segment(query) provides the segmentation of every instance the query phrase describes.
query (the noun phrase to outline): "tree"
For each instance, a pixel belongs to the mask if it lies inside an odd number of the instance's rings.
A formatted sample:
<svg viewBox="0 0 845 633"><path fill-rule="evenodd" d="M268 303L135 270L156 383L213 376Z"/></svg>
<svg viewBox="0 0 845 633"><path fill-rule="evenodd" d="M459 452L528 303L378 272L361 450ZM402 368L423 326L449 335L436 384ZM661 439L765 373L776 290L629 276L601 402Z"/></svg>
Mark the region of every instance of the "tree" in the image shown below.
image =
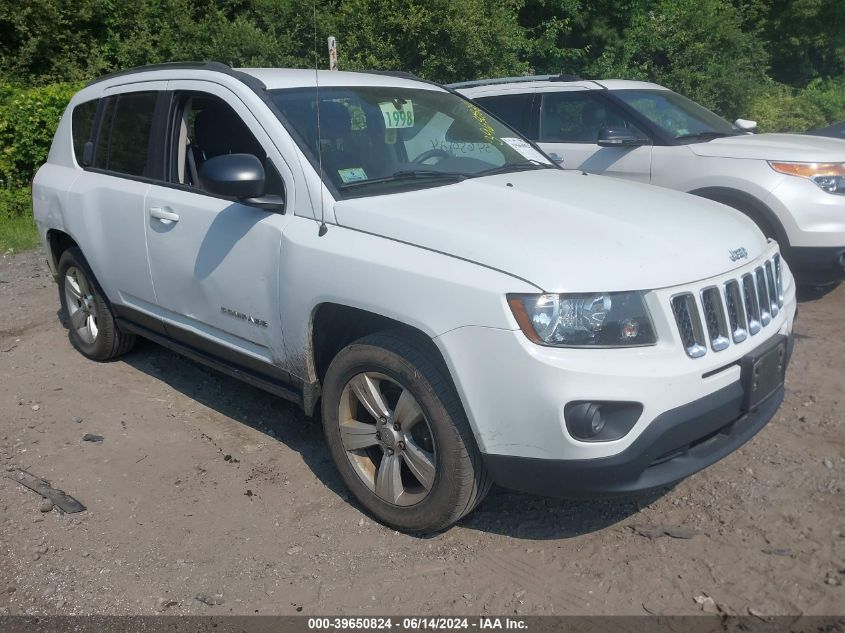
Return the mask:
<svg viewBox="0 0 845 633"><path fill-rule="evenodd" d="M489 76L524 74L530 66L519 55L526 49L527 41L515 17L522 0L465 0L458 2L447 0L347 0L339 5L334 26L339 37L342 67L409 71L427 79L446 82Z"/></svg>
<svg viewBox="0 0 845 633"><path fill-rule="evenodd" d="M742 14L726 0L657 0L645 10L636 12L619 45L608 49L590 66L595 75L645 79L663 84L727 116L739 116L744 113L756 93L766 86L768 55L756 32L743 30Z"/></svg>

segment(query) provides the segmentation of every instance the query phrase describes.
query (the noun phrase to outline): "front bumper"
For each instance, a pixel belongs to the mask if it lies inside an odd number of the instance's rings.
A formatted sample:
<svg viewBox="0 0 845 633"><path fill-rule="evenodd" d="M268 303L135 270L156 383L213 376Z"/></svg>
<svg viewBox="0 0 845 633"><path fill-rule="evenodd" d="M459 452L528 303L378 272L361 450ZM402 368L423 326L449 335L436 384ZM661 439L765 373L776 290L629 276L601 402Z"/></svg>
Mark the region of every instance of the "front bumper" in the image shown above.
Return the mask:
<svg viewBox="0 0 845 633"><path fill-rule="evenodd" d="M500 455L484 455L485 464L495 482L505 488L536 494L567 497L592 497L623 494L664 487L689 476L720 460L744 444L760 431L775 414L785 395L782 387L751 411L742 412L744 392L740 382L735 383L700 399L659 415L627 449L615 455L598 459L568 460L541 459ZM787 350L791 354L792 340L790 336Z"/></svg>
<svg viewBox="0 0 845 633"><path fill-rule="evenodd" d="M720 287L758 269L773 256L774 244L761 258L717 277L647 293L646 300L659 339L655 346L615 349L552 348L533 344L521 331L469 326L452 330L435 338L452 376L478 444L496 481L507 487L568 493L572 490L620 492L667 484L707 466L740 446L769 420L783 397L781 392L747 415L742 413L744 359L754 358L777 338L790 337L796 309L795 284L785 265L783 305L760 330L718 351L709 347L703 356L691 358L686 354L670 304L676 293L699 293L703 288ZM567 405L579 402L630 403L642 407L626 434L600 441L580 440L567 427ZM598 473L592 483L582 476L585 472Z"/></svg>
<svg viewBox="0 0 845 633"><path fill-rule="evenodd" d="M788 261L791 269L796 278L802 283L815 284L827 284L845 280L845 246L838 247L791 247L785 250L783 255Z"/></svg>

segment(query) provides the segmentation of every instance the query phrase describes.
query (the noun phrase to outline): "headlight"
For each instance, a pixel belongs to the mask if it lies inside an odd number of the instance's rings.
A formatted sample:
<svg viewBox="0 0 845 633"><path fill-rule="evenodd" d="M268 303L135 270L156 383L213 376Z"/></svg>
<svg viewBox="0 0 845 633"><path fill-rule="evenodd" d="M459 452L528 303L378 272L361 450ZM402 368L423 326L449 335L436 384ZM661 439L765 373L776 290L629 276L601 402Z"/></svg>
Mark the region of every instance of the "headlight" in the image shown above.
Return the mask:
<svg viewBox="0 0 845 633"><path fill-rule="evenodd" d="M823 190L829 193L845 195L845 163L800 163L768 162L775 171L785 174L808 178Z"/></svg>
<svg viewBox="0 0 845 633"><path fill-rule="evenodd" d="M516 320L525 335L534 342L542 345L568 347L629 347L655 344L656 340L652 323L641 292L619 292L613 293L578 294L508 294L507 299Z"/></svg>

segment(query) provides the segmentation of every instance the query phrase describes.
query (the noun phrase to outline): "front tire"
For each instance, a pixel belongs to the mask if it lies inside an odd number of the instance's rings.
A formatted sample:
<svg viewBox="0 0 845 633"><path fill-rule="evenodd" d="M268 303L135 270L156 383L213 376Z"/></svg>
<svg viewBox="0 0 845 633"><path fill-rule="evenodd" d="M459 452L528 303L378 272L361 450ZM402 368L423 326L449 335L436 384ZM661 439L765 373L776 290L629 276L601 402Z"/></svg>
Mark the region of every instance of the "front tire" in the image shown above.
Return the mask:
<svg viewBox="0 0 845 633"><path fill-rule="evenodd" d="M116 325L114 316L80 250L76 246L65 250L60 259L58 269L58 280L63 319L69 331L69 339L74 348L88 358L97 361L106 361L114 359L128 352L134 346L135 338L133 334L121 332Z"/></svg>
<svg viewBox="0 0 845 633"><path fill-rule="evenodd" d="M389 332L366 336L341 350L331 363L325 376L322 400L322 415L325 435L334 461L346 485L370 514L383 523L408 533L425 533L444 529L468 513L484 498L491 484L458 396L445 368L426 346L400 333Z"/></svg>

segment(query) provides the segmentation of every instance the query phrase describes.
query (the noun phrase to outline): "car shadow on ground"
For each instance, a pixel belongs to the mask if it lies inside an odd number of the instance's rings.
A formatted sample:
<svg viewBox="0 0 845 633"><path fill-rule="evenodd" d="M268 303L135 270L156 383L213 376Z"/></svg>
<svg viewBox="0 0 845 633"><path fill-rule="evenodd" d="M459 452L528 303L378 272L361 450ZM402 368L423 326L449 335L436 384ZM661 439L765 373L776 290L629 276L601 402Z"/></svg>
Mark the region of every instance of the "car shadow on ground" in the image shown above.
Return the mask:
<svg viewBox="0 0 845 633"><path fill-rule="evenodd" d="M798 285L796 292L796 298L799 303L806 303L816 301L824 297L839 287L841 283L836 283L819 286Z"/></svg>
<svg viewBox="0 0 845 633"><path fill-rule="evenodd" d="M121 360L135 369L164 382L172 388L207 407L258 431L298 452L316 477L331 491L363 512L363 508L348 491L337 472L326 447L319 422L308 419L296 405L206 367L147 340L140 339L137 348ZM509 492L494 486L486 500L459 524L466 529L534 540L569 538L603 529L625 519L664 494L666 490L641 496L596 500L560 500Z"/></svg>

